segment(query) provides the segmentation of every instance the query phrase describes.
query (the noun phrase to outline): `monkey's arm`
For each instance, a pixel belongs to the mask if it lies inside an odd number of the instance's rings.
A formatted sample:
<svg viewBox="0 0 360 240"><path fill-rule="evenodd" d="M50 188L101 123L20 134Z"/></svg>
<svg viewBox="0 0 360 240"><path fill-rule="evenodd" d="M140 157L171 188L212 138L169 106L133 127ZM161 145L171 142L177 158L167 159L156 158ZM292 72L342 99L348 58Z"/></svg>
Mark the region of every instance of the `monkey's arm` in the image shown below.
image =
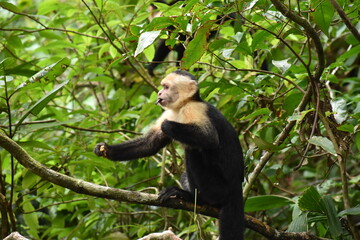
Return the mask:
<svg viewBox="0 0 360 240"><path fill-rule="evenodd" d="M213 126L206 126L202 127L195 124L185 124L167 120L164 120L161 126L162 131L167 135L175 140L190 146L195 146L203 148L216 148L219 144L219 140L217 132Z"/></svg>
<svg viewBox="0 0 360 240"><path fill-rule="evenodd" d="M150 75L153 76L154 76L154 70L167 56L170 52L171 51L170 49L166 44L164 39L162 39L159 44L157 48L156 47L155 55L151 63L149 64L147 68Z"/></svg>
<svg viewBox="0 0 360 240"><path fill-rule="evenodd" d="M151 131L145 135L146 136L129 141L119 144L113 145L109 145L105 143L100 143L95 146L94 151L96 155L105 157L111 160L118 161L123 161L136 159L138 158L150 156L156 154L160 149L164 147L171 142L171 138L170 138L161 132Z"/></svg>

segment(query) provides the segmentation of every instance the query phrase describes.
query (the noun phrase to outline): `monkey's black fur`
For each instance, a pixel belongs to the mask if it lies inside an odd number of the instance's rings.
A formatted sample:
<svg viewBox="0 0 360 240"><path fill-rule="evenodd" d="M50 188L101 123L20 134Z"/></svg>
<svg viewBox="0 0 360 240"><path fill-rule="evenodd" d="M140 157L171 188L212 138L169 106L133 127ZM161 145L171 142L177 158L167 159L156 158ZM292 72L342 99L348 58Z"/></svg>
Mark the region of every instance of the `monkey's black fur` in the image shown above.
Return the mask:
<svg viewBox="0 0 360 240"><path fill-rule="evenodd" d="M185 149L186 172L182 177L183 189L172 187L166 189L161 192L159 196L159 201L165 201L170 198L179 198L193 202L197 193L197 203L202 204L206 204L220 208L220 240L243 240L244 224L244 215L242 189L243 175L244 167L242 150L236 133L232 126L216 108L202 100L197 90L196 97L190 101L202 103L206 110L205 116L206 122L202 123L191 123L187 124L168 120L164 120L161 125L161 130L152 130L146 136L127 142L116 145L108 145L104 143L98 144L95 148L95 153L100 156L104 156L112 160L128 160L153 155L172 140L182 143ZM195 79L192 75L186 72L180 71L175 74L186 76L191 79ZM106 155L102 154L105 150Z"/></svg>

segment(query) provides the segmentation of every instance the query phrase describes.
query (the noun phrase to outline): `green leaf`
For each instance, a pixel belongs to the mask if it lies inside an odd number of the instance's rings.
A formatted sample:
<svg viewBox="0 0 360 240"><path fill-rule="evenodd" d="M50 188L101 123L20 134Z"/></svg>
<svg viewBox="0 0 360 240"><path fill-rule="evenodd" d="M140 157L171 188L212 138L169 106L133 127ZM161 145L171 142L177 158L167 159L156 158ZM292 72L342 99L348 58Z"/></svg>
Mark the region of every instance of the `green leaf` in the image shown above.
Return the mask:
<svg viewBox="0 0 360 240"><path fill-rule="evenodd" d="M173 18L169 17L155 17L146 27L146 29L149 31L161 30L166 28L174 24Z"/></svg>
<svg viewBox="0 0 360 240"><path fill-rule="evenodd" d="M331 100L330 103L332 107L333 112L335 112L334 115L334 117L337 123L341 124L345 121L347 117L346 104L347 104L345 100L343 99L339 99L335 100Z"/></svg>
<svg viewBox="0 0 360 240"><path fill-rule="evenodd" d="M42 179L37 175L26 169L24 172L22 182L22 188L25 189L30 189Z"/></svg>
<svg viewBox="0 0 360 240"><path fill-rule="evenodd" d="M337 154L336 152L333 144L328 138L320 136L313 136L309 141L309 143L319 146L329 153L330 153L336 156Z"/></svg>
<svg viewBox="0 0 360 240"><path fill-rule="evenodd" d="M338 217L342 217L346 215L360 215L360 207L353 207L355 208L351 208L341 211L339 214L338 212Z"/></svg>
<svg viewBox="0 0 360 240"><path fill-rule="evenodd" d="M338 126L337 129L341 131L352 133L356 132L355 131L355 129L354 125L348 124L343 124L345 125Z"/></svg>
<svg viewBox="0 0 360 240"><path fill-rule="evenodd" d="M327 220L329 224L329 230L333 238L335 238L339 237L342 233L341 223L340 222L338 217L337 216L337 212L335 208L334 202L330 195L327 195L322 198L325 208L325 212L327 216Z"/></svg>
<svg viewBox="0 0 360 240"><path fill-rule="evenodd" d="M331 64L329 67L331 69L336 67L343 66L345 61L350 58L356 55L360 54L360 45L358 45L354 47L350 49L349 49L346 51L341 55L337 57L336 62Z"/></svg>
<svg viewBox="0 0 360 240"><path fill-rule="evenodd" d="M135 51L134 56L135 57L139 54L143 52L145 48L151 45L156 39L159 35L161 31L162 30L159 30L155 31L145 32L140 35L139 41L137 47Z"/></svg>
<svg viewBox="0 0 360 240"><path fill-rule="evenodd" d="M198 29L195 36L193 40L190 41L184 53L184 56L181 61L181 67L184 69L188 69L201 58L204 53L207 46L207 37L209 34L211 28L215 21L208 21Z"/></svg>
<svg viewBox="0 0 360 240"><path fill-rule="evenodd" d="M32 83L44 81L45 82L53 81L59 76L67 69L70 64L70 60L67 58L63 58L57 62L46 67L34 75L29 79L18 86L16 90L18 90Z"/></svg>
<svg viewBox="0 0 360 240"><path fill-rule="evenodd" d="M355 143L358 151L360 151L360 132L358 132L355 136Z"/></svg>
<svg viewBox="0 0 360 240"><path fill-rule="evenodd" d="M290 65L292 64L288 63L289 59L286 59L277 61L273 60L272 62L274 65L275 66L282 72L280 73L284 73L283 74L287 72L287 70L292 66Z"/></svg>
<svg viewBox="0 0 360 240"><path fill-rule="evenodd" d="M110 162L103 158L98 157L92 152L86 152L88 153L83 153L83 156L87 157L89 159L77 161L71 161L70 160L69 165L83 166L86 167L90 166L102 168L102 169L111 171L115 170L115 164L114 162Z"/></svg>
<svg viewBox="0 0 360 240"><path fill-rule="evenodd" d="M288 228L286 231L289 232L308 232L307 219L307 214L305 211L298 216L293 219Z"/></svg>
<svg viewBox="0 0 360 240"><path fill-rule="evenodd" d="M294 111L300 102L303 97L303 94L299 92L294 90L290 94L286 96L283 104L283 108L285 111L284 117L285 115L285 117L290 115L294 113ZM305 111L300 114L302 119L304 116L309 112ZM313 110L308 110L311 111Z"/></svg>
<svg viewBox="0 0 360 240"><path fill-rule="evenodd" d="M54 89L48 93L31 107L29 111L34 115L36 115L53 99L54 99L58 91L66 85L69 81L70 80L67 80L59 85Z"/></svg>
<svg viewBox="0 0 360 240"><path fill-rule="evenodd" d="M310 110L302 111L300 114L296 113L288 118L288 121L302 121L306 115L310 112L314 111L314 109L308 109Z"/></svg>
<svg viewBox="0 0 360 240"><path fill-rule="evenodd" d="M19 145L23 146L21 147L26 147L39 148L52 151L54 151L56 150L47 144L43 142L37 141L33 140L35 141L31 141L19 142Z"/></svg>
<svg viewBox="0 0 360 240"><path fill-rule="evenodd" d="M299 208L303 211L308 211L315 212L324 213L325 209L323 202L320 195L317 190L314 186L310 186L310 187L306 189L302 196L299 198L298 202Z"/></svg>
<svg viewBox="0 0 360 240"><path fill-rule="evenodd" d="M266 150L272 152L276 152L280 151L283 147L274 145L274 144L268 142L259 137L255 136L252 137L252 138L257 147L262 150Z"/></svg>
<svg viewBox="0 0 360 240"><path fill-rule="evenodd" d="M34 213L24 214L23 213L23 217L26 225L29 229L29 232L35 236L36 236L36 239L39 239L39 237L37 233L37 229L39 228L39 224L38 217L36 212L32 212ZM24 212L30 212L35 210L35 209L31 203L31 199L30 198L25 196L24 198L24 202L22 206Z"/></svg>
<svg viewBox="0 0 360 240"><path fill-rule="evenodd" d="M18 7L10 3L6 2L0 2L0 7L5 9L11 12L17 13L21 13L20 9L16 8Z"/></svg>
<svg viewBox="0 0 360 240"><path fill-rule="evenodd" d="M329 28L335 12L335 10L330 2L331 1L311 0L311 6L315 8L315 11L310 14L313 18L315 22L324 33L328 36L329 36Z"/></svg>
<svg viewBox="0 0 360 240"><path fill-rule="evenodd" d="M57 92L65 85L70 81L68 80L59 85L57 87L47 94L32 106L22 117L18 122L16 125L15 130L18 128L30 113L37 115L48 103L50 101L55 97Z"/></svg>
<svg viewBox="0 0 360 240"><path fill-rule="evenodd" d="M267 108L261 108L248 115L243 117L243 118L240 119L243 120L247 120L252 119L258 116L263 115L268 115L270 114L270 110Z"/></svg>
<svg viewBox="0 0 360 240"><path fill-rule="evenodd" d="M245 211L247 212L251 212L267 210L291 205L295 203L292 199L286 197L274 195L264 195L262 196L256 196L248 198L245 204Z"/></svg>

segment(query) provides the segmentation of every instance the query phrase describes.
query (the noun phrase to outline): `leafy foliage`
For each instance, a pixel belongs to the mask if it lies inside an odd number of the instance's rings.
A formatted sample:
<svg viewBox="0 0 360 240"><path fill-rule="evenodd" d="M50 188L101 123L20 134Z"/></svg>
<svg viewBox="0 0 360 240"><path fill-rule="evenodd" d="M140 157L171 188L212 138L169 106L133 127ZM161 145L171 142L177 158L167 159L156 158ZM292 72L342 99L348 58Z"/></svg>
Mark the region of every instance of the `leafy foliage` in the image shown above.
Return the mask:
<svg viewBox="0 0 360 240"><path fill-rule="evenodd" d="M35 159L57 171L99 184L137 191L157 192L163 185L174 185L183 168L181 149L176 144L156 156L129 162L114 163L97 157L92 153L93 146L102 140L111 143L124 141L146 131L162 111L154 103L156 99L156 87L163 74L176 69L173 52L156 70L157 78L150 78L144 68L153 58L158 39L166 39L167 46L172 49L178 41L178 33L186 34L184 58L180 62L181 68L188 69L199 79L202 97L219 108L237 130L246 155L247 177L245 195L248 199L246 207L260 220L268 221L274 228L297 232L308 231L320 237L351 239L351 225L344 216L359 215L360 195L359 161L360 141L359 125L360 113L360 43L329 1L296 1L287 5L300 20L282 14L275 0L234 1L188 0L169 6L162 3L154 3L164 15L149 22L148 1L131 0L85 1L38 0L34 1L0 1L0 130L21 144ZM16 162L9 153L0 148L0 174L1 238L14 229L35 239L104 239L111 234L122 232L131 239L170 227L182 238L210 239L216 232L213 219L181 211L122 203L78 194L45 181ZM350 20L358 29L360 1L338 1ZM300 21L310 22L309 26L317 32L316 37L310 34ZM255 232L247 230L247 238L262 239ZM229 20L225 17L234 12L238 14L236 20ZM324 52L315 49L317 37ZM158 176L166 171L165 179ZM174 30L169 33L168 26L173 26ZM321 72L320 78L316 79L316 72ZM319 63L326 60L324 69Z"/></svg>

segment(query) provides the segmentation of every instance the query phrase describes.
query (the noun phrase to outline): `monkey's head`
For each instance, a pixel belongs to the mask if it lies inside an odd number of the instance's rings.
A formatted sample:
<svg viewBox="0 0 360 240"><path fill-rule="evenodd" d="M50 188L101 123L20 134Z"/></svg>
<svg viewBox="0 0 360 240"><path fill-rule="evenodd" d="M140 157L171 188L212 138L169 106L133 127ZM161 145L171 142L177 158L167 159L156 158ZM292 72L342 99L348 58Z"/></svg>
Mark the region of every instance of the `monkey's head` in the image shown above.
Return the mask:
<svg viewBox="0 0 360 240"><path fill-rule="evenodd" d="M162 89L158 93L158 98L156 103L167 109L176 110L180 108L189 101L201 101L199 94L198 85L195 77L191 74L183 70L176 70L165 77L161 82Z"/></svg>

